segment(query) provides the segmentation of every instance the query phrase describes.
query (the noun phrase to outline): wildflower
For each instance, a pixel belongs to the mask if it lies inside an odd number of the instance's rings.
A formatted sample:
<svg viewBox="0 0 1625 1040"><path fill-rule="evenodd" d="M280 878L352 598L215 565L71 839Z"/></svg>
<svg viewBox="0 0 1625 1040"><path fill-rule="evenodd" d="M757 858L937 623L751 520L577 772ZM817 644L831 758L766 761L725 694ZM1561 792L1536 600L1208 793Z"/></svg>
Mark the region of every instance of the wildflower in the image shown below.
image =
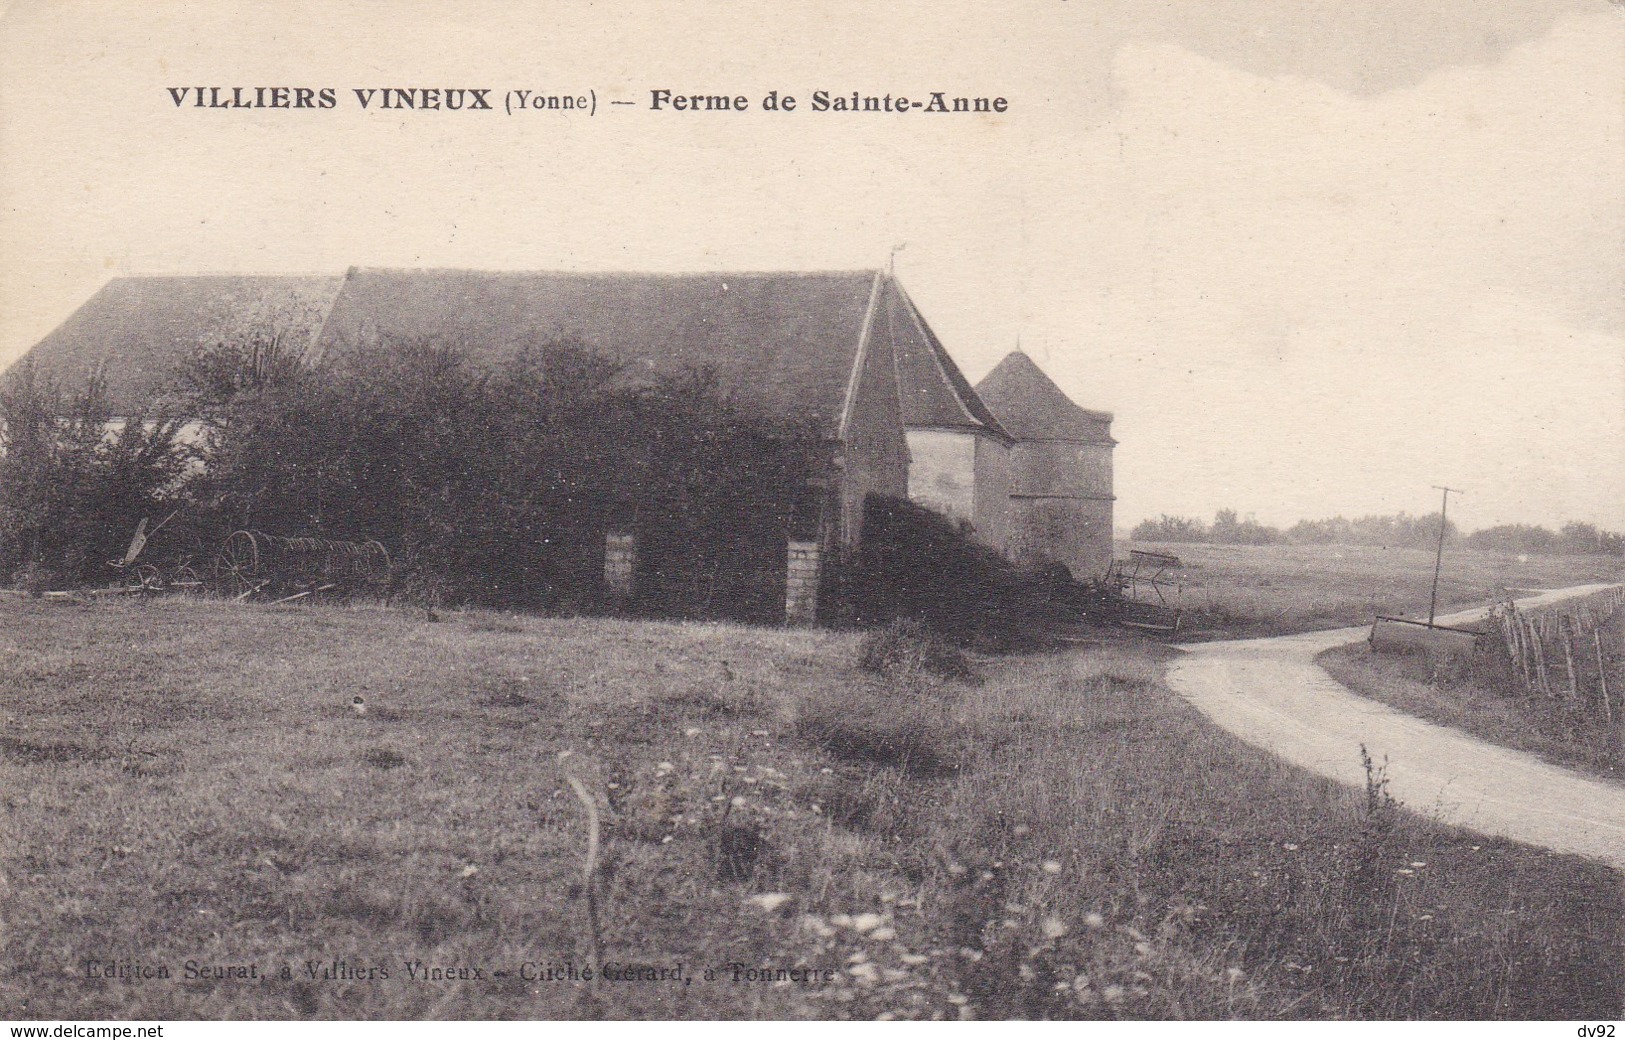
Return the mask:
<svg viewBox="0 0 1625 1040"><path fill-rule="evenodd" d="M1103 997L1109 1002L1115 1002L1121 1000L1124 996L1126 992L1122 986L1116 984L1112 984L1105 987L1102 992Z"/></svg>
<svg viewBox="0 0 1625 1040"><path fill-rule="evenodd" d="M769 735L769 731L764 729L752 730L752 736L760 736L764 737Z"/></svg>
<svg viewBox="0 0 1625 1040"><path fill-rule="evenodd" d="M1091 912L1084 915L1083 920L1084 924L1092 930L1099 930L1105 926L1105 920L1101 914L1095 912Z"/></svg>
<svg viewBox="0 0 1625 1040"><path fill-rule="evenodd" d="M946 998L948 1002L957 1006L965 1006L968 1002L968 998L964 995L956 992L954 993L949 993Z"/></svg>
<svg viewBox="0 0 1625 1040"><path fill-rule="evenodd" d="M905 965L916 966L929 962L929 957L925 955L912 953L904 953L899 958Z"/></svg>
<svg viewBox="0 0 1625 1040"><path fill-rule="evenodd" d="M1079 973L1072 981L1072 988L1076 991L1081 992L1089 989L1091 982L1090 976Z"/></svg>
<svg viewBox="0 0 1625 1040"><path fill-rule="evenodd" d="M1235 966L1231 966L1226 971L1226 977L1232 984L1241 980L1244 976L1243 970Z"/></svg>
<svg viewBox="0 0 1625 1040"><path fill-rule="evenodd" d="M660 772L670 772L675 768L672 762L666 761L662 761L656 765L656 770Z"/></svg>
<svg viewBox="0 0 1625 1040"><path fill-rule="evenodd" d="M684 731L684 736L693 737L698 735L703 731L697 727L687 727Z"/></svg>
<svg viewBox="0 0 1625 1040"><path fill-rule="evenodd" d="M769 913L777 910L792 898L790 894L779 892L765 893L751 896L745 901Z"/></svg>
<svg viewBox="0 0 1625 1040"><path fill-rule="evenodd" d="M472 864L469 864L464 867L460 873L460 876L464 878L468 878L478 873L478 867Z"/></svg>
<svg viewBox="0 0 1625 1040"><path fill-rule="evenodd" d="M820 769L821 774L828 775L832 775L834 771L831 767L824 767Z"/></svg>
<svg viewBox="0 0 1625 1040"><path fill-rule="evenodd" d="M1414 875L1415 871L1407 868L1401 868L1396 871L1397 874L1404 875Z"/></svg>
<svg viewBox="0 0 1625 1040"><path fill-rule="evenodd" d="M866 963L869 959L868 954L862 950L858 950L851 954L847 959L847 963L855 964Z"/></svg>
<svg viewBox="0 0 1625 1040"><path fill-rule="evenodd" d="M1287 842L1282 845L1283 848L1288 851L1298 851L1300 847L1299 844Z"/></svg>
<svg viewBox="0 0 1625 1040"><path fill-rule="evenodd" d="M869 933L869 938L878 942L885 942L893 940L898 936L895 929L888 926L884 926L875 929Z"/></svg>
<svg viewBox="0 0 1625 1040"><path fill-rule="evenodd" d="M1413 868L1421 869L1426 867L1427 863L1424 861L1412 861L1409 865Z"/></svg>
<svg viewBox="0 0 1625 1040"><path fill-rule="evenodd" d="M875 966L866 962L860 962L847 968L847 974L857 980L860 985L873 986L878 980L878 971Z"/></svg>
<svg viewBox="0 0 1625 1040"><path fill-rule="evenodd" d="M731 806L735 808L742 808L746 807L747 803L746 799L741 796L734 796L730 802Z"/></svg>
<svg viewBox="0 0 1625 1040"><path fill-rule="evenodd" d="M1016 824L1012 831L1013 834L1018 837L1024 836L1029 833L1030 829L1026 824Z"/></svg>
<svg viewBox="0 0 1625 1040"><path fill-rule="evenodd" d="M852 922L851 916L843 913L833 915L830 919L830 923L838 927L850 927Z"/></svg>
<svg viewBox="0 0 1625 1040"><path fill-rule="evenodd" d="M1056 916L1046 916L1040 923L1041 934L1048 940L1056 940L1066 935L1070 930L1066 923Z"/></svg>
<svg viewBox="0 0 1625 1040"><path fill-rule="evenodd" d="M861 933L867 933L879 927L884 922L884 918L880 915L872 913L864 913L852 917L851 928Z"/></svg>
<svg viewBox="0 0 1625 1040"><path fill-rule="evenodd" d="M1062 865L1059 861L1052 859L1048 859L1042 862L1042 869L1045 873L1053 875L1061 873Z"/></svg>

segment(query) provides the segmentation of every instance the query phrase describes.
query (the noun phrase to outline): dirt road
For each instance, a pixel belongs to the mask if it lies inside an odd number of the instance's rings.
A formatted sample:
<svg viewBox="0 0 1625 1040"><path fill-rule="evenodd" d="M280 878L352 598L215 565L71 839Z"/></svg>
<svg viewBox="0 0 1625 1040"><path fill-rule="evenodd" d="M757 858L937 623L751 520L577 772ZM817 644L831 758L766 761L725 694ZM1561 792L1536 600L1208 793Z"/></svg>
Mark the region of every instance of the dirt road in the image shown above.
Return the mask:
<svg viewBox="0 0 1625 1040"><path fill-rule="evenodd" d="M1562 851L1595 857L1625 870L1625 788L1591 780L1523 753L1493 746L1453 729L1429 723L1349 692L1313 662L1322 650L1364 639L1369 629L1361 627L1274 638L1196 644L1169 668L1169 685L1224 729L1288 761L1343 783L1362 787L1365 779L1358 748L1364 744L1379 764L1386 756L1390 792L1410 809L1449 823ZM1586 585L1520 598L1519 606L1533 606L1604 590L1608 585ZM1441 624L1460 624L1483 616L1485 609L1474 609L1439 618Z"/></svg>

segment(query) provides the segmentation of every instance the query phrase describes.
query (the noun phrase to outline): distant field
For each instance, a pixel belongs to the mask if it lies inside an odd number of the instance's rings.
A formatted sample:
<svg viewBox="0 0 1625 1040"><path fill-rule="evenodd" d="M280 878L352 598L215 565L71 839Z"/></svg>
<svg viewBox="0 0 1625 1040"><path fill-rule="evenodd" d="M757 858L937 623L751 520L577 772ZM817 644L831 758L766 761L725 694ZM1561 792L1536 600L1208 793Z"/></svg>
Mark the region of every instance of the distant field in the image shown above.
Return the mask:
<svg viewBox="0 0 1625 1040"><path fill-rule="evenodd" d="M1369 624L1375 614L1427 615L1435 554L1425 550L1363 546L1237 546L1119 542L1120 557L1133 547L1178 555L1183 565L1167 576L1183 585L1183 591L1166 593L1187 610L1182 635L1192 638L1233 638ZM1488 603L1504 597L1507 589L1562 587L1589 582L1625 580L1625 561L1604 556L1530 556L1523 560L1508 554L1447 547L1439 587L1439 611Z"/></svg>
<svg viewBox="0 0 1625 1040"><path fill-rule="evenodd" d="M1617 1018L1625 998L1625 912L1620 875L1596 864L1434 826L1385 804L1378 774L1369 792L1349 792L1294 770L1220 732L1160 685L1157 652L1149 647L975 661L980 681L859 671L856 634L503 616L499 614L259 606L157 599L84 605L0 600L0 776L4 951L0 1006L22 1018L1006 1018ZM570 979L591 956L581 869L587 830L567 776L590 790L604 818L600 917L609 982Z"/></svg>

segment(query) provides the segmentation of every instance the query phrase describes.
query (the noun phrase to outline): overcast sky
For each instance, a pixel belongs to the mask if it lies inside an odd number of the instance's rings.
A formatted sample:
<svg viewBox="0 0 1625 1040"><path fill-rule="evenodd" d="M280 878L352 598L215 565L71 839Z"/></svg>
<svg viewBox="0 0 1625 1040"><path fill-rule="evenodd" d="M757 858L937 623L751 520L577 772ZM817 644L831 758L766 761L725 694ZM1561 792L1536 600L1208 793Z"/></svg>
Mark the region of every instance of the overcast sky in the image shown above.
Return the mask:
<svg viewBox="0 0 1625 1040"><path fill-rule="evenodd" d="M114 274L341 272L351 264L554 270L770 270L881 267L897 243L896 273L973 381L1019 342L1080 404L1116 412L1118 523L1166 512L1208 517L1225 506L1267 521L1436 508L1434 483L1468 490L1451 511L1465 527L1583 519L1625 529L1625 9L1602 0L1256 0L845 4L425 3L104 3L12 3L0 25L0 366L12 362ZM598 115L361 111L350 89L383 86L514 88L599 96ZM1006 96L1004 116L856 115L808 110L814 91ZM340 103L327 111L176 109L168 86L334 86ZM747 113L650 112L649 90L747 95ZM757 100L773 88L803 99L796 114L762 113Z"/></svg>

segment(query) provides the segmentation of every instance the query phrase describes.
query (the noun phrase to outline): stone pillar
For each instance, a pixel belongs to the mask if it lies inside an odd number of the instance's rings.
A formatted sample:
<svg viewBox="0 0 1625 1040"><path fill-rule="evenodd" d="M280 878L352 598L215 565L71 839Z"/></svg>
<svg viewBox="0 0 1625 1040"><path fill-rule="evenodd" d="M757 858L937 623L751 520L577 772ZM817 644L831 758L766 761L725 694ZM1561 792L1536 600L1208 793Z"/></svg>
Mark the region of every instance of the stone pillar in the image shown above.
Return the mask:
<svg viewBox="0 0 1625 1040"><path fill-rule="evenodd" d="M633 534L611 532L606 534L605 547L604 580L607 593L612 599L628 599L635 591L635 575L637 559L636 538Z"/></svg>
<svg viewBox="0 0 1625 1040"><path fill-rule="evenodd" d="M793 541L788 542L786 602L786 619L789 624L814 624L817 617L818 593L821 575L821 552L818 541Z"/></svg>

